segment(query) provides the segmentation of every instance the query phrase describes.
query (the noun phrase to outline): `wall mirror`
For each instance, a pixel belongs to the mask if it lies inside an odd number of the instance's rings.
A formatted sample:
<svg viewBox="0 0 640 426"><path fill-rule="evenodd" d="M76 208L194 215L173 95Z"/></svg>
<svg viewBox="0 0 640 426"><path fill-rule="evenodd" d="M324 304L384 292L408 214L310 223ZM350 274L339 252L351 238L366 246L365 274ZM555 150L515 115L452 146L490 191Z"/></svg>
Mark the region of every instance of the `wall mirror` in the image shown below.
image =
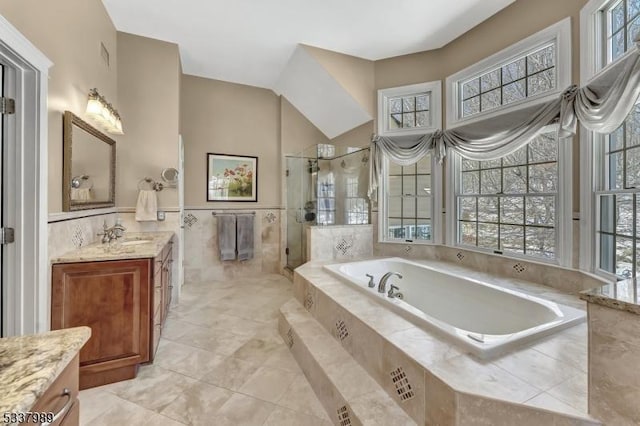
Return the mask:
<svg viewBox="0 0 640 426"><path fill-rule="evenodd" d="M71 112L67 110L64 114L63 137L64 152L63 159L63 211L71 211L98 208L111 207L115 206L115 170L116 148L115 141L93 127Z"/></svg>

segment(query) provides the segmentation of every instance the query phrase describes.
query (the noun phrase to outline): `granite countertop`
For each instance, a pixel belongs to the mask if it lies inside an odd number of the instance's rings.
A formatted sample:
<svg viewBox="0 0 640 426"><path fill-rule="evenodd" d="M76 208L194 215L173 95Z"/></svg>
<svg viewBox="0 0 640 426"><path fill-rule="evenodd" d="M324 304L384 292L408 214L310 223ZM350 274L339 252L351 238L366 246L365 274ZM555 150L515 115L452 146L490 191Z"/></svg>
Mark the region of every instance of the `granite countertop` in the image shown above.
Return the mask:
<svg viewBox="0 0 640 426"><path fill-rule="evenodd" d="M51 260L51 263L68 263L98 261L118 260L148 258L153 258L160 254L165 245L170 241L174 233L166 230L165 232L157 232L125 233L119 242L111 245L105 244L98 242L67 253Z"/></svg>
<svg viewBox="0 0 640 426"><path fill-rule="evenodd" d="M91 329L86 326L48 332L40 334L5 338L0 338L0 414L7 412L27 412L43 394L79 351L91 335Z"/></svg>
<svg viewBox="0 0 640 426"><path fill-rule="evenodd" d="M580 298L588 302L602 305L611 308L621 310L640 315L640 304L639 289L640 283L635 279L628 279L609 284L593 289L581 292Z"/></svg>

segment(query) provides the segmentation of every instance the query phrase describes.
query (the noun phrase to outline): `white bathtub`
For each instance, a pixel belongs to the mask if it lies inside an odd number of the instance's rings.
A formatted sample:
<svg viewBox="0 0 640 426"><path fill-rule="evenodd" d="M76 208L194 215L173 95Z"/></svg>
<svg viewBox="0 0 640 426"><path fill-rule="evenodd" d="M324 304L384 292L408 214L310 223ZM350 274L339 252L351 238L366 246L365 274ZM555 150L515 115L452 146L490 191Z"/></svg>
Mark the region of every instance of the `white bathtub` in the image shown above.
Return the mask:
<svg viewBox="0 0 640 426"><path fill-rule="evenodd" d="M453 274L440 267L431 266L426 262L414 262L399 258L390 258L324 266L329 271L415 324L431 330L438 331L454 339L472 353L484 359L506 352L516 346L585 321L586 313L580 310L464 276ZM404 278L392 277L387 282L387 291L392 283L399 287L404 299L388 298L386 293L377 293L377 284L386 272L399 272ZM373 274L376 288L367 288L368 279L365 274Z"/></svg>

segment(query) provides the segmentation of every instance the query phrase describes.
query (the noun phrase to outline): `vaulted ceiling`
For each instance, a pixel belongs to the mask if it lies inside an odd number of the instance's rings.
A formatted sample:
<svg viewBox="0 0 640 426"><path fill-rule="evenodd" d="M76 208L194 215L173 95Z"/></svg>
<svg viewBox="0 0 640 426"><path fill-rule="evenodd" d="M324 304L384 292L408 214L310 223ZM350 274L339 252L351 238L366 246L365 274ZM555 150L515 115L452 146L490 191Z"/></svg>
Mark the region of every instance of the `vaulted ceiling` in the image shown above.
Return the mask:
<svg viewBox="0 0 640 426"><path fill-rule="evenodd" d="M377 60L441 47L513 2L514 0L327 0L320 1L296 0L102 0L117 29L121 31L176 43L179 47L184 73L194 75L273 89L299 43L372 60Z"/></svg>

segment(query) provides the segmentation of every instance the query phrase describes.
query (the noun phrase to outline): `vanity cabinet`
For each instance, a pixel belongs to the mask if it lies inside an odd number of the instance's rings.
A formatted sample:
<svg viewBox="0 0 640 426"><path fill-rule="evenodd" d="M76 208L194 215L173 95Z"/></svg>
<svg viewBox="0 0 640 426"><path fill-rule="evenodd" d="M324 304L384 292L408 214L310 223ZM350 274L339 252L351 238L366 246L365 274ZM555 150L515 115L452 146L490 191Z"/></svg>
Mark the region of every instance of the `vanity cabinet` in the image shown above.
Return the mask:
<svg viewBox="0 0 640 426"><path fill-rule="evenodd" d="M78 371L79 359L77 355L75 357L43 394L36 402L30 411L34 413L53 413L55 420L51 422L51 426L79 426L79 417L80 403L78 399L79 390L78 383ZM19 424L23 425L33 425L33 419L29 422Z"/></svg>
<svg viewBox="0 0 640 426"><path fill-rule="evenodd" d="M52 268L52 294L51 329L60 329L86 325L92 329L91 337L80 352L80 390L136 377L138 365L152 361L159 342L162 327L166 318L171 297L171 243L167 243L155 258L128 259L54 264Z"/></svg>

